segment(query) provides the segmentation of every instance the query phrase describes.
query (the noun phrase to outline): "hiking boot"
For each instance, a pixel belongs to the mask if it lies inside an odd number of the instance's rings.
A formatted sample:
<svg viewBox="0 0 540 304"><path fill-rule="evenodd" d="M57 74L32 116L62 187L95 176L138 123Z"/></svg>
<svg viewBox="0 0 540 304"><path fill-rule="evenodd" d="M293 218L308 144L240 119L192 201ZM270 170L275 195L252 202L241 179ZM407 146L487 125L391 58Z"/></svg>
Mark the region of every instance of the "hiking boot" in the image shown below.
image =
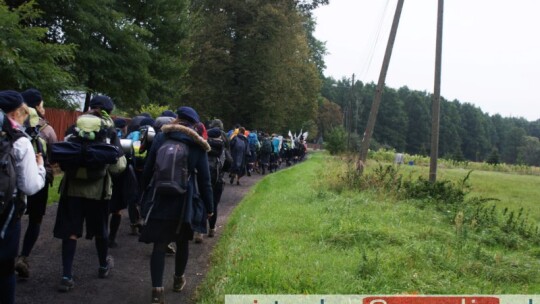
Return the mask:
<svg viewBox="0 0 540 304"><path fill-rule="evenodd" d="M20 279L21 278L25 279L29 277L29 265L27 261L27 257L25 256L20 256L16 258L15 269Z"/></svg>
<svg viewBox="0 0 540 304"><path fill-rule="evenodd" d="M178 276L174 275L173 280L173 291L176 292L181 292L186 284L186 280L184 275Z"/></svg>
<svg viewBox="0 0 540 304"><path fill-rule="evenodd" d="M63 277L58 287L58 291L61 292L67 292L74 288L74 280L71 278Z"/></svg>
<svg viewBox="0 0 540 304"><path fill-rule="evenodd" d="M169 243L167 246L166 251L166 255L175 255L176 253L176 251L173 243Z"/></svg>
<svg viewBox="0 0 540 304"><path fill-rule="evenodd" d="M209 229L208 237L214 237L215 235L216 228L215 230L215 228L213 229Z"/></svg>
<svg viewBox="0 0 540 304"><path fill-rule="evenodd" d="M107 265L106 267L99 267L98 272L98 277L101 278L107 278L109 275L111 270L114 266L114 261L113 257L109 255L106 259Z"/></svg>
<svg viewBox="0 0 540 304"><path fill-rule="evenodd" d="M203 242L203 238L201 233L197 232L195 232L194 235L194 239L195 243L201 243Z"/></svg>
<svg viewBox="0 0 540 304"><path fill-rule="evenodd" d="M137 222L139 223L135 223L131 224L130 225L131 230L130 235L134 235L138 236L140 233L141 223Z"/></svg>
<svg viewBox="0 0 540 304"><path fill-rule="evenodd" d="M151 304L164 304L164 288L162 287L155 287L157 288L152 288L152 299Z"/></svg>

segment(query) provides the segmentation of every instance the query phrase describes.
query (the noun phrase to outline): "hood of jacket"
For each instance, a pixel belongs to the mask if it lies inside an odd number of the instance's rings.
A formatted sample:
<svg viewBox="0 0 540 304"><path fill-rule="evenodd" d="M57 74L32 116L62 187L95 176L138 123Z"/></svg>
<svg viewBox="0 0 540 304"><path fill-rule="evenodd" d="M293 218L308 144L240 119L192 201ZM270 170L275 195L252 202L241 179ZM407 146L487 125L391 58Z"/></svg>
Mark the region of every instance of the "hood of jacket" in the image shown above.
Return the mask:
<svg viewBox="0 0 540 304"><path fill-rule="evenodd" d="M199 135L196 131L188 127L178 124L169 124L162 127L162 132L166 135L172 138L182 140L186 140L190 141L199 146L205 151L207 152L211 150L210 146L204 138Z"/></svg>

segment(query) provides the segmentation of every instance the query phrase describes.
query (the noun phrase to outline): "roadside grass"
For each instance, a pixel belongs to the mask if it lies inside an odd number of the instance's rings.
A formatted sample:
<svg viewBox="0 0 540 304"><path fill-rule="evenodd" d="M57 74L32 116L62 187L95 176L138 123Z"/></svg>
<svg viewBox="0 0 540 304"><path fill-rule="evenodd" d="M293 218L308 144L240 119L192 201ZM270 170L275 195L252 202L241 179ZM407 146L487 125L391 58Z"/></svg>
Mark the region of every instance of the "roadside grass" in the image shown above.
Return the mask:
<svg viewBox="0 0 540 304"><path fill-rule="evenodd" d="M308 161L268 176L258 183L233 212L221 238L212 255L212 268L197 293L197 303L223 303L225 294L502 294L540 294L540 247L520 241L517 248L481 242L482 237L468 223L450 220L434 207L411 201L398 201L380 194L342 189L336 179L343 163L322 153L313 153Z"/></svg>

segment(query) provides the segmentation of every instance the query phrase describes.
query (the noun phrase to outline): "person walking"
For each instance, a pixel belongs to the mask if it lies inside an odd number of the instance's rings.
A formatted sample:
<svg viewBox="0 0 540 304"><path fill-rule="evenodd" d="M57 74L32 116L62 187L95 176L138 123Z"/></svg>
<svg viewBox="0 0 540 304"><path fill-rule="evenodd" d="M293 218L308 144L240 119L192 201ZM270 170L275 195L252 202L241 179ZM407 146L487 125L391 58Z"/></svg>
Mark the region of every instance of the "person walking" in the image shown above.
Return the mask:
<svg viewBox="0 0 540 304"><path fill-rule="evenodd" d="M248 140L244 135L245 131L245 127L240 127L237 135L230 141L231 152L233 160L230 177L230 184L232 185L236 177L237 180L237 185L240 185L240 178L246 174L247 158L250 154Z"/></svg>
<svg viewBox="0 0 540 304"><path fill-rule="evenodd" d="M45 178L46 172L42 155L36 154L28 137L22 130L24 122L30 113L28 107L24 102L23 97L15 90L0 91L0 125L1 129L0 138L0 158L5 165L0 174L0 187L2 194L0 198L1 205L0 212L0 304L15 304L15 287L16 283L15 270L15 259L18 253L21 228L20 218L25 208L27 195L33 195L45 186Z"/></svg>
<svg viewBox="0 0 540 304"><path fill-rule="evenodd" d="M77 241L83 234L83 225L86 221L86 239L94 238L99 262L98 278L107 278L114 265L112 257L108 255L108 226L109 204L112 194L112 187L111 174L120 174L126 168L126 159L122 152L121 145L112 120L109 115L114 107L113 101L107 96L97 95L90 100L90 110L78 118L76 130L81 129L70 136L77 140L86 125L99 118L98 125L99 131L93 133L96 141L113 144L120 151L117 163L104 166L85 167L81 166L62 168L65 172L61 187L61 194L54 229L54 237L62 239L62 264L63 268L62 277L57 291L66 292L74 288L72 267L76 249ZM84 115L85 121L79 124Z"/></svg>
<svg viewBox="0 0 540 304"><path fill-rule="evenodd" d="M195 110L189 107L180 107L177 111L178 116L174 123L162 126L162 131L155 138L144 169L142 179L143 184L147 186L143 202L143 214L146 219L141 232L140 241L146 243L153 243L153 249L150 262L152 289L151 303L160 304L164 303L164 295L163 278L167 245L171 242L175 242L177 248L173 281L173 291L179 292L185 287L186 281L184 274L188 259L189 241L193 239L194 231L205 233L207 220L212 214L213 204L207 153L210 149L209 144L194 130L194 126L200 122L199 117ZM168 168L167 172L173 171L182 173L180 178L170 181L174 183L184 179L185 183L181 185L185 192L172 194L160 191L161 179L160 168ZM162 157L170 148L182 158L172 165L166 164L168 158Z"/></svg>
<svg viewBox="0 0 540 304"><path fill-rule="evenodd" d="M24 237L20 254L16 260L15 269L19 277L25 279L29 277L30 273L30 268L28 258L39 236L41 224L46 211L49 189L53 182L54 177L52 168L47 159L47 154L43 151L48 151L51 144L57 142L57 137L54 130L45 119L45 113L44 102L40 91L36 89L29 89L21 93L27 105L35 110L39 118L37 125L30 123L28 135L29 134L33 137L32 141L37 143L34 146L36 153L41 153L44 158L46 173L46 185L37 193L27 197L27 205L26 214L28 214L28 225ZM45 143L45 147L41 144L42 139Z"/></svg>

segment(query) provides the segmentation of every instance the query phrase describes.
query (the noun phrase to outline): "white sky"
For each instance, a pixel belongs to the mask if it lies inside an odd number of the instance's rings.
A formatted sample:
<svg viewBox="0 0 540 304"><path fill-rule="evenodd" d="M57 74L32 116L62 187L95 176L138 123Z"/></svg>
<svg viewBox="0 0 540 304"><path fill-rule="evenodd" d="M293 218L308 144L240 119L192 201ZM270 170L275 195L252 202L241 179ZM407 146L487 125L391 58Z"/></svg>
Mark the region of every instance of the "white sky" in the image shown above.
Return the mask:
<svg viewBox="0 0 540 304"><path fill-rule="evenodd" d="M540 0L446 0L444 7L441 95L448 100L458 99L461 103L470 102L491 115L498 113L505 117L523 117L531 121L540 119ZM380 71L397 0L330 0L330 4L317 9L314 13L317 23L315 35L320 41L325 41L328 53L325 58L327 68L324 75L339 79L353 76L364 82L377 82ZM414 90L433 92L437 11L438 0L405 0L395 43L386 80L387 85L396 89L405 85ZM379 40L375 39L380 28Z"/></svg>

